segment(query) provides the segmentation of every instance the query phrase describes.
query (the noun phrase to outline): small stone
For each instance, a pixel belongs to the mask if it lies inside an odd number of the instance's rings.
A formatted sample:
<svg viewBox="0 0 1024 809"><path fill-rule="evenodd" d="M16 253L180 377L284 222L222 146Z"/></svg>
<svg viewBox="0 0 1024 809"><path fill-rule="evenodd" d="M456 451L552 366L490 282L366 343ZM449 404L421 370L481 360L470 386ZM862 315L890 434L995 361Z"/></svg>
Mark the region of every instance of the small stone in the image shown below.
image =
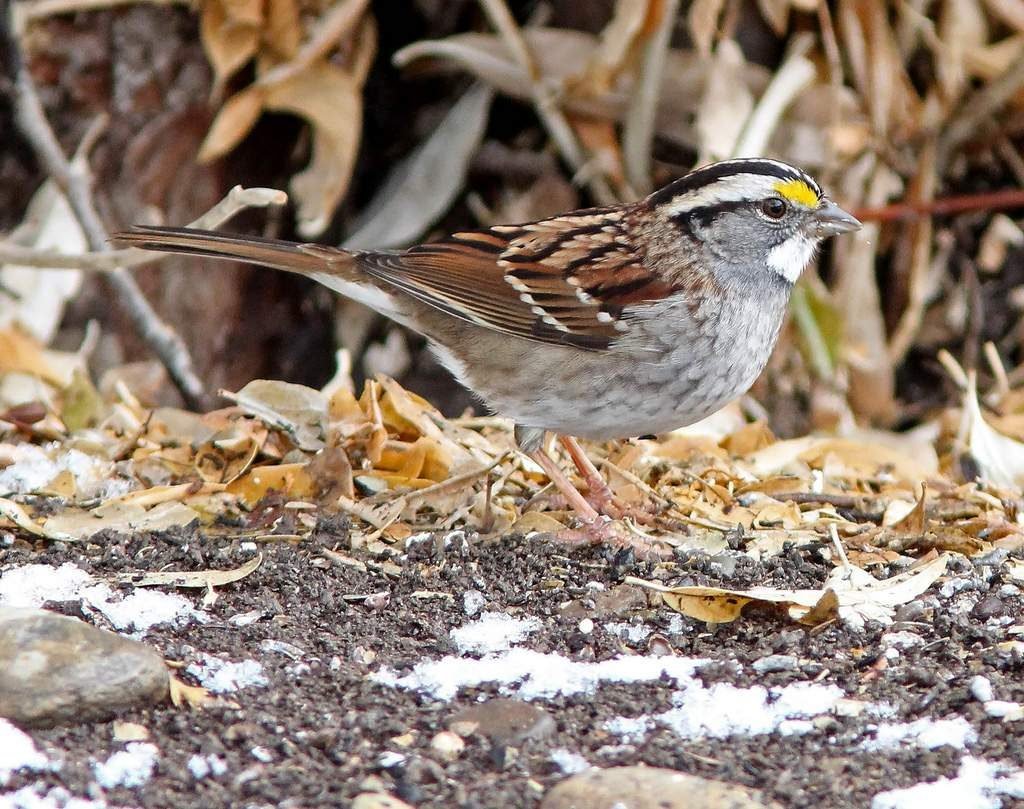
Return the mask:
<svg viewBox="0 0 1024 809"><path fill-rule="evenodd" d="M897 649L907 649L922 645L926 642L920 635L907 631L901 631L884 634L881 638L881 644L887 647Z"/></svg>
<svg viewBox="0 0 1024 809"><path fill-rule="evenodd" d="M366 792L357 795L351 805L351 809L413 809L410 805L390 794L379 792Z"/></svg>
<svg viewBox="0 0 1024 809"><path fill-rule="evenodd" d="M591 634L594 630L594 623L592 619L588 618L584 618L579 622L578 627L579 632L585 635Z"/></svg>
<svg viewBox="0 0 1024 809"><path fill-rule="evenodd" d="M146 741L149 737L149 731L145 726L135 723L127 722L118 720L113 723L113 739L120 742L139 741Z"/></svg>
<svg viewBox="0 0 1024 809"><path fill-rule="evenodd" d="M1005 606L1002 600L997 595L988 595L976 603L971 611L971 616L977 619L984 620L995 617L1001 616L1004 612Z"/></svg>
<svg viewBox="0 0 1024 809"><path fill-rule="evenodd" d="M994 699L994 690L990 680L982 675L976 675L971 679L969 687L973 697L980 702L988 702Z"/></svg>
<svg viewBox="0 0 1024 809"><path fill-rule="evenodd" d="M51 727L66 722L103 721L130 707L149 705L165 700L169 691L169 676L161 655L147 645L92 626L80 620L42 610L0 608L0 715L26 726Z"/></svg>
<svg viewBox="0 0 1024 809"><path fill-rule="evenodd" d="M450 731L441 731L431 739L430 746L440 759L448 762L453 761L459 757L465 748L465 743L461 737L455 733Z"/></svg>
<svg viewBox="0 0 1024 809"><path fill-rule="evenodd" d="M449 728L460 735L463 723L474 723L476 727L475 732L487 737L495 745L515 744L526 739L541 739L552 735L556 728L555 720L544 710L532 704L511 699L495 698L465 709L452 718Z"/></svg>
<svg viewBox="0 0 1024 809"><path fill-rule="evenodd" d="M763 657L755 661L752 665L753 671L763 674L777 672L792 671L796 669L798 665L797 658L791 655L775 654Z"/></svg>
<svg viewBox="0 0 1024 809"><path fill-rule="evenodd" d="M540 803L541 809L573 809L621 806L631 809L764 809L779 805L765 803L758 791L717 781L710 780L668 769L638 766L588 770L563 780L552 788Z"/></svg>

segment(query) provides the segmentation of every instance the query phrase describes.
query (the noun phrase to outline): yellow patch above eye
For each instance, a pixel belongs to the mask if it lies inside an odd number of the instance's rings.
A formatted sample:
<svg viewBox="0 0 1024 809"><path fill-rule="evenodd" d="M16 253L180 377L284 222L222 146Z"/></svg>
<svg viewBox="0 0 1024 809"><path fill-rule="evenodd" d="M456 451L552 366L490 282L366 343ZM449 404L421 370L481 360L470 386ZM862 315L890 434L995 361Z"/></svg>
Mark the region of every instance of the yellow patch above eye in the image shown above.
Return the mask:
<svg viewBox="0 0 1024 809"><path fill-rule="evenodd" d="M819 199L818 195L810 185L804 181L799 179L791 179L775 183L774 190L784 198L788 200L802 205L809 208L813 208L817 206Z"/></svg>

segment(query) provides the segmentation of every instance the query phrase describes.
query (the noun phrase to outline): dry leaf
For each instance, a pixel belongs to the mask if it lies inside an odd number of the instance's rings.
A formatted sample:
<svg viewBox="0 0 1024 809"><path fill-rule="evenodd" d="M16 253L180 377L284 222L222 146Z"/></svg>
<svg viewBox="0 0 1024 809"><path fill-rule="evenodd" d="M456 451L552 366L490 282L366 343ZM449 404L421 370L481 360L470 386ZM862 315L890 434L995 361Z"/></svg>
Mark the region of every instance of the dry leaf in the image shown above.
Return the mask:
<svg viewBox="0 0 1024 809"><path fill-rule="evenodd" d="M291 194L296 201L298 230L302 236L309 238L319 235L326 227L338 203L347 189L354 166L362 130L362 86L353 75L331 63L320 63L267 89L264 102L266 110L297 114L309 122L313 131L312 156L308 166L292 178L290 185Z"/></svg>
<svg viewBox="0 0 1024 809"><path fill-rule="evenodd" d="M126 533L153 532L183 527L200 520L200 514L192 508L180 502L164 502L148 510L137 504L125 503L107 506L101 516L95 511L66 510L47 518L42 529L52 538L84 540L104 530Z"/></svg>
<svg viewBox="0 0 1024 809"><path fill-rule="evenodd" d="M250 86L231 97L220 109L209 130L199 150L197 160L201 162L209 162L221 157L234 148L248 133L255 124L263 110L264 100L264 89L257 86Z"/></svg>
<svg viewBox="0 0 1024 809"><path fill-rule="evenodd" d="M200 709L204 708L219 701L211 695L210 691L204 687L187 685L175 676L169 675L169 686L170 698L173 705L178 708L186 707Z"/></svg>
<svg viewBox="0 0 1024 809"><path fill-rule="evenodd" d="M350 249L383 249L407 246L417 240L450 206L463 187L469 164L483 137L493 94L485 85L473 85L453 106L427 139L408 156L394 167L365 210L360 214L343 246Z"/></svg>
<svg viewBox="0 0 1024 809"><path fill-rule="evenodd" d="M26 532L34 536L45 538L66 540L72 537L60 535L55 536L38 525L21 505L11 500L4 498L0 498L0 517L4 517Z"/></svg>
<svg viewBox="0 0 1024 809"><path fill-rule="evenodd" d="M257 569L263 561L263 554L257 554L252 560L237 568L229 570L176 571L142 572L121 573L116 579L121 583L130 584L137 587L162 586L181 588L209 588L227 585L245 578Z"/></svg>
<svg viewBox="0 0 1024 809"><path fill-rule="evenodd" d="M983 417L977 395L976 379L972 373L963 400L959 442L967 447L972 457L977 463L982 479L994 485L1012 487L1024 484L1024 443L1019 442L995 430Z"/></svg>
<svg viewBox="0 0 1024 809"><path fill-rule="evenodd" d="M659 592L667 606L690 617L711 623L728 623L740 617L743 607L752 602L777 605L786 612L791 619L801 623L811 620L817 622L837 615L844 620L859 624L868 619L890 624L896 607L912 600L925 591L945 570L950 555L944 554L914 569L886 580L878 580L859 568L837 567L821 590L785 590L763 587L740 591L711 587L670 587L627 576L626 583L642 586Z"/></svg>
<svg viewBox="0 0 1024 809"><path fill-rule="evenodd" d="M314 497L317 489L315 481L309 475L306 463L294 463L271 466L261 466L253 469L227 486L227 492L238 497L251 507L255 505L272 490L279 492L289 499L304 499Z"/></svg>
<svg viewBox="0 0 1024 809"><path fill-rule="evenodd" d="M236 393L221 391L223 395L235 402L240 408L264 422L267 426L286 432L301 450L316 451L324 447L323 437L325 433L327 410L327 398L317 390L296 384L272 380L257 379L250 382L241 390Z"/></svg>
<svg viewBox="0 0 1024 809"><path fill-rule="evenodd" d="M203 0L200 21L200 34L204 49L214 71L215 96L233 74L255 56L258 48L263 20L263 4L261 0Z"/></svg>

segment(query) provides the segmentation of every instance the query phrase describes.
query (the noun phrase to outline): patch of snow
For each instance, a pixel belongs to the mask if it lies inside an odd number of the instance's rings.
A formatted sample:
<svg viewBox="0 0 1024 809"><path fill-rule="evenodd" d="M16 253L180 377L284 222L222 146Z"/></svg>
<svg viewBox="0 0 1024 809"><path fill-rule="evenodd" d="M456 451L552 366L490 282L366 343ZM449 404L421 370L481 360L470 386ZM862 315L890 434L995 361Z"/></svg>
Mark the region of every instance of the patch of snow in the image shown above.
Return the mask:
<svg viewBox="0 0 1024 809"><path fill-rule="evenodd" d="M665 676L684 682L691 680L695 669L710 662L703 658L624 656L598 662L576 662L558 654L542 653L527 649L512 649L507 652L485 656L479 660L469 661L464 657L450 656L417 664L409 674L400 677L387 666L370 676L372 680L386 686L423 692L437 699L450 700L457 694L460 688L488 683L500 684L502 692L527 700L593 692L602 683L625 683L657 681Z"/></svg>
<svg viewBox="0 0 1024 809"><path fill-rule="evenodd" d="M201 780L211 775L216 776L220 776L227 772L227 766L223 759L213 754L204 757L198 754L194 754L189 759L187 763L187 767L189 771L196 780Z"/></svg>
<svg viewBox="0 0 1024 809"><path fill-rule="evenodd" d="M652 629L646 625L621 622L608 622L603 626L608 632L619 637L624 637L629 642L635 644L642 642L652 633Z"/></svg>
<svg viewBox="0 0 1024 809"><path fill-rule="evenodd" d="M202 686L215 693L229 693L246 687L267 686L270 682L264 674L262 665L253 659L237 662L228 661L211 654L199 653L197 662L189 665L186 671L197 679Z"/></svg>
<svg viewBox="0 0 1024 809"><path fill-rule="evenodd" d="M908 723L883 724L878 727L874 738L862 742L861 749L876 751L897 749L903 745L909 745L925 749L935 749L942 746L950 746L961 751L977 741L977 733L963 716L950 719L935 719L924 718Z"/></svg>
<svg viewBox="0 0 1024 809"><path fill-rule="evenodd" d="M961 761L957 776L953 778L944 778L928 783L921 783L909 788L887 791L876 795L872 801L871 809L929 809L936 806L956 806L974 809L1000 809L1003 805L1002 797L1024 799L1024 771L1011 769L1005 765L965 755Z"/></svg>
<svg viewBox="0 0 1024 809"><path fill-rule="evenodd" d="M564 775L573 775L591 769L592 765L580 753L569 750L565 748L557 748L550 753L550 759L561 771Z"/></svg>
<svg viewBox="0 0 1024 809"><path fill-rule="evenodd" d="M517 618L501 612L483 612L478 619L456 629L451 630L450 635L457 649L462 653L489 654L508 650L515 644L525 640L531 633L541 629L541 622L535 618Z"/></svg>
<svg viewBox="0 0 1024 809"><path fill-rule="evenodd" d="M648 716L630 717L623 717L619 716L608 720L604 724L604 729L613 734L620 737L625 744L637 744L643 741L648 733L653 727L654 719Z"/></svg>
<svg viewBox="0 0 1024 809"><path fill-rule="evenodd" d="M6 784L14 771L25 769L34 771L57 770L60 765L51 762L46 755L37 749L32 738L6 719L0 718L0 785Z"/></svg>
<svg viewBox="0 0 1024 809"><path fill-rule="evenodd" d="M13 462L0 470L0 496L31 493L45 489L61 473L68 472L74 477L78 497L84 499L99 498L104 500L128 493L133 485L130 480L114 477L114 465L111 461L82 452L76 449L65 449L56 444L50 444L44 447L28 444L18 444L10 448Z"/></svg>
<svg viewBox="0 0 1024 809"><path fill-rule="evenodd" d="M61 787L54 787L44 793L45 786L39 784L25 786L13 793L0 795L0 809L107 809L106 801L99 800L91 800L72 796L70 792Z"/></svg>
<svg viewBox="0 0 1024 809"><path fill-rule="evenodd" d="M981 702L986 702L994 700L994 690L990 680L982 675L975 675L971 680L969 685L972 696L977 700Z"/></svg>
<svg viewBox="0 0 1024 809"><path fill-rule="evenodd" d="M191 601L181 595L140 588L124 597L74 564L67 562L58 567L42 564L30 564L10 568L0 574L0 606L39 608L45 601L67 601L82 600L85 606L102 614L115 629L140 635L156 624L169 624L181 627L193 621L205 622L209 619L207 614L194 608Z"/></svg>
<svg viewBox="0 0 1024 809"><path fill-rule="evenodd" d="M645 732L655 725L667 727L684 739L723 738L735 735L749 736L778 732L784 735L796 735L813 731L813 724L804 720L834 711L845 693L836 686L802 683L768 689L762 686L741 688L725 683L716 683L706 688L693 679L684 689L673 695L673 709L648 717L612 719L604 728L633 743L642 740Z"/></svg>
<svg viewBox="0 0 1024 809"><path fill-rule="evenodd" d="M477 615L486 603L486 597L478 590L467 590L463 595L463 608L465 613L469 618Z"/></svg>
<svg viewBox="0 0 1024 809"><path fill-rule="evenodd" d="M985 712L989 717L1000 718L1006 721L1016 721L1024 719L1024 705L1018 702L995 700L991 700L984 703Z"/></svg>
<svg viewBox="0 0 1024 809"><path fill-rule="evenodd" d="M145 742L132 742L127 744L125 749L114 753L104 763L95 763L93 767L94 775L99 785L105 789L112 789L118 787L134 788L144 785L152 776L158 756L158 749L154 744Z"/></svg>

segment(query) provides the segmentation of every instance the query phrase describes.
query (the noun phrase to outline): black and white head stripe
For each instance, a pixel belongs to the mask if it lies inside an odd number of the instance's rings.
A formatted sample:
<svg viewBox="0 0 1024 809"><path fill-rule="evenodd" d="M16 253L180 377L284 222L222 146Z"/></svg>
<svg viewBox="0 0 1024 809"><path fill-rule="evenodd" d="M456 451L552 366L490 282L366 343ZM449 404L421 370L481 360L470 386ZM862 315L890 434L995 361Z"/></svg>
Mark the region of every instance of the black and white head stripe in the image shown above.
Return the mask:
<svg viewBox="0 0 1024 809"><path fill-rule="evenodd" d="M822 196L822 191L813 178L793 166L775 160L746 158L715 163L695 170L651 195L649 202L653 205L664 205L669 215L732 203L760 200L772 196L780 196L797 205L809 208L815 207Z"/></svg>

